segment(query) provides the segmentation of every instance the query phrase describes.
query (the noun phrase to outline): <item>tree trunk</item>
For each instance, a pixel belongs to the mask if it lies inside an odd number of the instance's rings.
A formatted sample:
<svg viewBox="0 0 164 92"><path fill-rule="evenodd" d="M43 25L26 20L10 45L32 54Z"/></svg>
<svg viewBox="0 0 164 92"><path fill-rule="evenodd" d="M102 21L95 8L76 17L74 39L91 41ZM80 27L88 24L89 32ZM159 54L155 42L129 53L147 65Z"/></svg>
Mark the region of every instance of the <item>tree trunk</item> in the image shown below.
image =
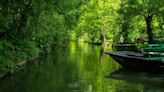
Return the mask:
<svg viewBox="0 0 164 92"><path fill-rule="evenodd" d="M103 31L102 29L100 35L101 45L103 49L103 52L107 51L106 50L106 36L103 32Z"/></svg>
<svg viewBox="0 0 164 92"><path fill-rule="evenodd" d="M153 16L151 15L147 15L149 16L145 17L146 24L147 28L148 42L150 44L154 43L153 42L153 38L152 27L152 20Z"/></svg>
<svg viewBox="0 0 164 92"><path fill-rule="evenodd" d="M101 33L100 35L100 39L102 44L106 41L106 36L105 35Z"/></svg>
<svg viewBox="0 0 164 92"><path fill-rule="evenodd" d="M123 37L123 43L128 43L129 42L128 37L129 32L128 31L129 20L126 19L122 25L122 32L121 33Z"/></svg>
<svg viewBox="0 0 164 92"><path fill-rule="evenodd" d="M106 29L103 27L102 27L100 32L100 36L101 44L105 44L106 38L106 33L105 35Z"/></svg>

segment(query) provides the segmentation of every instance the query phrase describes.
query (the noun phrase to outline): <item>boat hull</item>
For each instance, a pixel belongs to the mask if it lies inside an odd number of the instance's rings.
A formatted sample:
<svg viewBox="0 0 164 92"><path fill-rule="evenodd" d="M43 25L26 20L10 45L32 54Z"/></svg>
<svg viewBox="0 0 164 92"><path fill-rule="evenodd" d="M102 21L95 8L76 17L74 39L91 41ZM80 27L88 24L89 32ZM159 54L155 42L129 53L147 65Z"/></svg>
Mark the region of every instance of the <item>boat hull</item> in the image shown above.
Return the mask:
<svg viewBox="0 0 164 92"><path fill-rule="evenodd" d="M134 52L124 51L119 52L107 53L108 54L117 62L122 66L127 69L136 70L142 71L157 72L163 72L164 74L164 62L161 61L163 60L152 60L144 58L145 57L141 54L137 56L138 55L134 56L133 56ZM127 55L128 54L130 53L133 53L131 56Z"/></svg>

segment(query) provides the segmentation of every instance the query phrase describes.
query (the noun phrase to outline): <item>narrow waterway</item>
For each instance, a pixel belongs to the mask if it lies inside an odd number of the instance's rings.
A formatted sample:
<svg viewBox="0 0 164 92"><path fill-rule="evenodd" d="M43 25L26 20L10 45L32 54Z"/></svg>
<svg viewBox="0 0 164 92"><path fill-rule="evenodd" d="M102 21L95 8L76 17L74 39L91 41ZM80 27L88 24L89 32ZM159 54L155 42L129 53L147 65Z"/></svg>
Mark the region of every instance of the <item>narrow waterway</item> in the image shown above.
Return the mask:
<svg viewBox="0 0 164 92"><path fill-rule="evenodd" d="M127 71L123 69L107 55L103 53L103 49L99 46L93 46L86 43L84 43L70 42L67 47L63 48L58 48L53 52L56 52L41 60L37 60L41 63L39 64L32 64L28 65L28 67L23 70L16 73L10 77L0 80L0 92L164 92L164 75L162 74L151 74L140 72Z"/></svg>

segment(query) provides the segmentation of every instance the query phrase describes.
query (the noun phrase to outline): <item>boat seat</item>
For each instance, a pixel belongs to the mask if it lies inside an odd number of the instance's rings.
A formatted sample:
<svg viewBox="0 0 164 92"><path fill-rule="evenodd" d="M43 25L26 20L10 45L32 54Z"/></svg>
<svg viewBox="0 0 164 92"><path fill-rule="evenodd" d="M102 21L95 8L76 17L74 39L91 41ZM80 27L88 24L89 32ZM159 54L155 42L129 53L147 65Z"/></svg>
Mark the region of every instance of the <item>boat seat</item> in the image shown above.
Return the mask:
<svg viewBox="0 0 164 92"><path fill-rule="evenodd" d="M146 52L164 52L164 44L150 44L146 46L144 50Z"/></svg>
<svg viewBox="0 0 164 92"><path fill-rule="evenodd" d="M144 54L133 52L129 52L125 54L129 56L130 56L143 57L144 55Z"/></svg>
<svg viewBox="0 0 164 92"><path fill-rule="evenodd" d="M160 52L147 52L147 54L157 56L163 55L164 53Z"/></svg>

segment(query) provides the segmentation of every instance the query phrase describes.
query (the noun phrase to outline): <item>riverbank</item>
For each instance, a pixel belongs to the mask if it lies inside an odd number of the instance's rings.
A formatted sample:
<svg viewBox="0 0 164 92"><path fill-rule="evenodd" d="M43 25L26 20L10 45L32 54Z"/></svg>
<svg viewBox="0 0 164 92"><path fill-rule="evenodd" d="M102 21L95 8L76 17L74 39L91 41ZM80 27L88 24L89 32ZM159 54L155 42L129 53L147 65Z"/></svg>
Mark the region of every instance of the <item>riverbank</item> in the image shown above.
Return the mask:
<svg viewBox="0 0 164 92"><path fill-rule="evenodd" d="M23 61L19 62L16 64L16 68L18 71L24 69L27 64L27 61L25 60L21 60ZM8 76L12 75L13 74L9 71L4 72L0 73L0 79L3 79Z"/></svg>

